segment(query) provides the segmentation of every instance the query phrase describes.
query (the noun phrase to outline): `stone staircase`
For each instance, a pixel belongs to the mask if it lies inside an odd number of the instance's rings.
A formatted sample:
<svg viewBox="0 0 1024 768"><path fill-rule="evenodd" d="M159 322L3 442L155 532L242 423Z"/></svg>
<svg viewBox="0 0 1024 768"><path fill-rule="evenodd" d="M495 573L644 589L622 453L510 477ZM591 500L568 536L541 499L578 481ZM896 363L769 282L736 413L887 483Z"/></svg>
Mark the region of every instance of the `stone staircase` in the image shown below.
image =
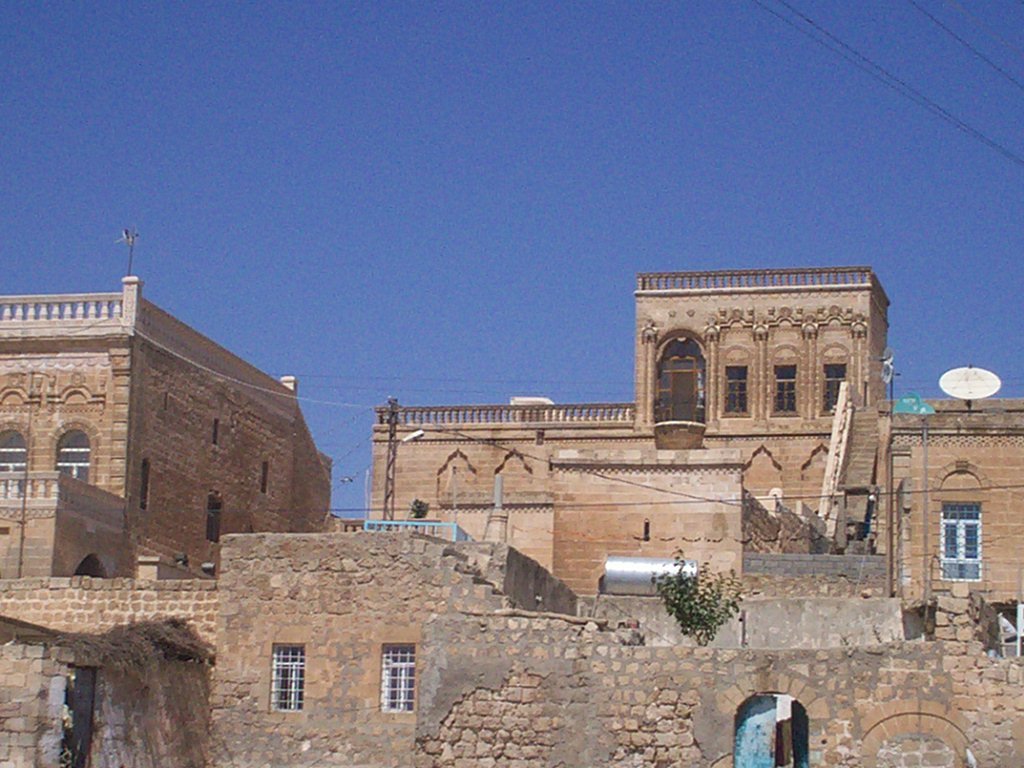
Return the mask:
<svg viewBox="0 0 1024 768"><path fill-rule="evenodd" d="M867 521L869 504L868 497L876 482L876 470L878 451L879 434L877 413L867 408L858 408L853 415L846 461L840 485L846 500L846 520L848 525L855 524L862 527Z"/></svg>

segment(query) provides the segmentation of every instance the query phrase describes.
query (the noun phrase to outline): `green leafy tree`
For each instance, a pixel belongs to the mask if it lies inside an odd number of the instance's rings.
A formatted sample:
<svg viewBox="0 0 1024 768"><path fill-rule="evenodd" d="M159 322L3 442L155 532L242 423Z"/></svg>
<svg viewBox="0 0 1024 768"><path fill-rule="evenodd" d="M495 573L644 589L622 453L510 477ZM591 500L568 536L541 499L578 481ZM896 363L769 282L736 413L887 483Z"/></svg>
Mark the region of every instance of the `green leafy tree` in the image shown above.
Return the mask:
<svg viewBox="0 0 1024 768"><path fill-rule="evenodd" d="M664 575L658 578L657 589L669 614L676 620L683 634L693 638L700 646L705 646L713 640L720 628L739 612L742 595L742 583L731 570L728 574L711 573L701 568L695 577L683 573L684 558L680 551L675 558L678 567L674 573Z"/></svg>
<svg viewBox="0 0 1024 768"><path fill-rule="evenodd" d="M426 518L429 512L429 503L421 500L417 498L412 501L410 507L410 517L413 519L421 519Z"/></svg>

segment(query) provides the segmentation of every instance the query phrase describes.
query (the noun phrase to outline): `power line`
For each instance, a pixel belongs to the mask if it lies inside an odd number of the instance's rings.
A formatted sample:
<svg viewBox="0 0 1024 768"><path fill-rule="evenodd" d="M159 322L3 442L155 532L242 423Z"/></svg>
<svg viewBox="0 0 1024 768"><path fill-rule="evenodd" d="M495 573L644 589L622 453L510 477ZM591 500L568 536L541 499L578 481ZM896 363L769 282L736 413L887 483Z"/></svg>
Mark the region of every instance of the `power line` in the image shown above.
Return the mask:
<svg viewBox="0 0 1024 768"><path fill-rule="evenodd" d="M981 131L957 117L920 91L848 44L810 17L797 9L786 0L776 0L815 32L805 28L783 14L768 6L764 0L750 0L756 5L785 23L794 29L868 74L906 99L920 106L973 139L995 151L1015 164L1024 168L1024 157L986 135Z"/></svg>
<svg viewBox="0 0 1024 768"><path fill-rule="evenodd" d="M1024 91L1024 84L989 58L971 43L962 37L922 6L915 0L906 1L963 46L1022 91Z"/></svg>
<svg viewBox="0 0 1024 768"><path fill-rule="evenodd" d="M1008 41L1003 37L997 33L991 30L974 14L969 11L960 3L955 0L946 0L946 2L968 18L980 29L992 38L1018 54L1024 57L1024 49Z"/></svg>

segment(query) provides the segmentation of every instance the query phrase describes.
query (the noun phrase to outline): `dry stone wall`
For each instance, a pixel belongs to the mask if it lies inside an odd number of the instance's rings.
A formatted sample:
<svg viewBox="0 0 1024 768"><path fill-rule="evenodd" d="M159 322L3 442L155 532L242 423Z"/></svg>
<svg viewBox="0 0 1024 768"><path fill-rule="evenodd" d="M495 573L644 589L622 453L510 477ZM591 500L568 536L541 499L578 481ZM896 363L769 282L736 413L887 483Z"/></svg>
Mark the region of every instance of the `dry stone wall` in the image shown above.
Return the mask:
<svg viewBox="0 0 1024 768"><path fill-rule="evenodd" d="M415 645L418 665L423 624L433 615L464 611L488 614L506 607L509 601L460 547L436 539L400 533L352 533L348 534L288 535L267 534L226 537L222 552L224 567L219 586L221 604L212 710L217 765L239 767L274 765L408 766L416 721L415 712L383 712L381 704L382 649L385 644ZM301 710L277 711L270 700L273 649L276 643L303 647L305 663L304 703Z"/></svg>
<svg viewBox="0 0 1024 768"><path fill-rule="evenodd" d="M424 635L425 664L414 764L419 768L478 766L718 766L730 764L736 713L748 696L765 692L790 694L806 708L810 724L809 745L812 765L870 768L892 762L892 740L903 736L941 741L963 765L968 747L981 766L1019 765L1023 759L1021 665L1015 660L990 660L978 642L897 643L854 649L773 652L682 648L656 648L621 645L601 627L548 618L444 616L428 623Z"/></svg>
<svg viewBox="0 0 1024 768"><path fill-rule="evenodd" d="M42 646L13 643L0 644L0 765L4 768L58 768L61 739L61 711L64 700L64 682L66 667L55 653Z"/></svg>
<svg viewBox="0 0 1024 768"><path fill-rule="evenodd" d="M129 579L95 579L88 577L0 580L0 615L38 625L62 632L101 632L119 625L151 620L181 618L189 621L204 640L214 642L218 604L217 582L211 580L188 580L144 581Z"/></svg>

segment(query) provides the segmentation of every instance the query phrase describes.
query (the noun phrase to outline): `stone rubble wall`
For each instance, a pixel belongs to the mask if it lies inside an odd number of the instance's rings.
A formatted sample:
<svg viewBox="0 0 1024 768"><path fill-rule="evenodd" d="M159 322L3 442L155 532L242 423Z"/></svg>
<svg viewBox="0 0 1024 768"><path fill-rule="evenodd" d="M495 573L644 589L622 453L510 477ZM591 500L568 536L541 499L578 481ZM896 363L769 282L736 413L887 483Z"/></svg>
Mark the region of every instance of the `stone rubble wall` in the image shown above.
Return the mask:
<svg viewBox="0 0 1024 768"><path fill-rule="evenodd" d="M416 647L417 668L431 663L421 655L422 626L432 615L465 612L487 614L509 607L509 600L469 556L470 551L446 541L408 533L377 532L306 535L257 534L224 538L216 667L211 702L215 749L214 766L245 768L268 765L408 766L416 721L416 712L383 712L381 705L382 648L387 644L410 644ZM302 711L275 711L270 699L273 645L303 645L305 652L304 702ZM495 547L489 556L497 561L501 549Z"/></svg>
<svg viewBox="0 0 1024 768"><path fill-rule="evenodd" d="M978 642L895 643L861 648L808 651L763 651L623 646L596 623L582 625L552 618L443 616L427 624L423 648L430 665L423 671L414 763L417 768L556 765L621 766L730 766L736 711L749 696L762 692L790 693L806 708L810 724L811 765L875 768L892 753L891 738L915 734L938 738L962 758L968 745L981 767L1020 765L1024 759L1022 667L1016 660L989 659Z"/></svg>
<svg viewBox="0 0 1024 768"><path fill-rule="evenodd" d="M883 557L862 555L786 554L744 553L744 595L772 597L838 597L883 596L885 592L885 565Z"/></svg>
<svg viewBox="0 0 1024 768"><path fill-rule="evenodd" d="M58 768L61 739L61 712L64 701L66 667L57 654L42 646L16 643L0 644L0 765L4 768Z"/></svg>
<svg viewBox="0 0 1024 768"><path fill-rule="evenodd" d="M218 605L217 581L209 580L184 580L146 581L130 579L98 579L87 577L0 580L0 615L35 624L61 632L101 632L116 626L142 621L179 618L189 621L204 640L214 643Z"/></svg>

